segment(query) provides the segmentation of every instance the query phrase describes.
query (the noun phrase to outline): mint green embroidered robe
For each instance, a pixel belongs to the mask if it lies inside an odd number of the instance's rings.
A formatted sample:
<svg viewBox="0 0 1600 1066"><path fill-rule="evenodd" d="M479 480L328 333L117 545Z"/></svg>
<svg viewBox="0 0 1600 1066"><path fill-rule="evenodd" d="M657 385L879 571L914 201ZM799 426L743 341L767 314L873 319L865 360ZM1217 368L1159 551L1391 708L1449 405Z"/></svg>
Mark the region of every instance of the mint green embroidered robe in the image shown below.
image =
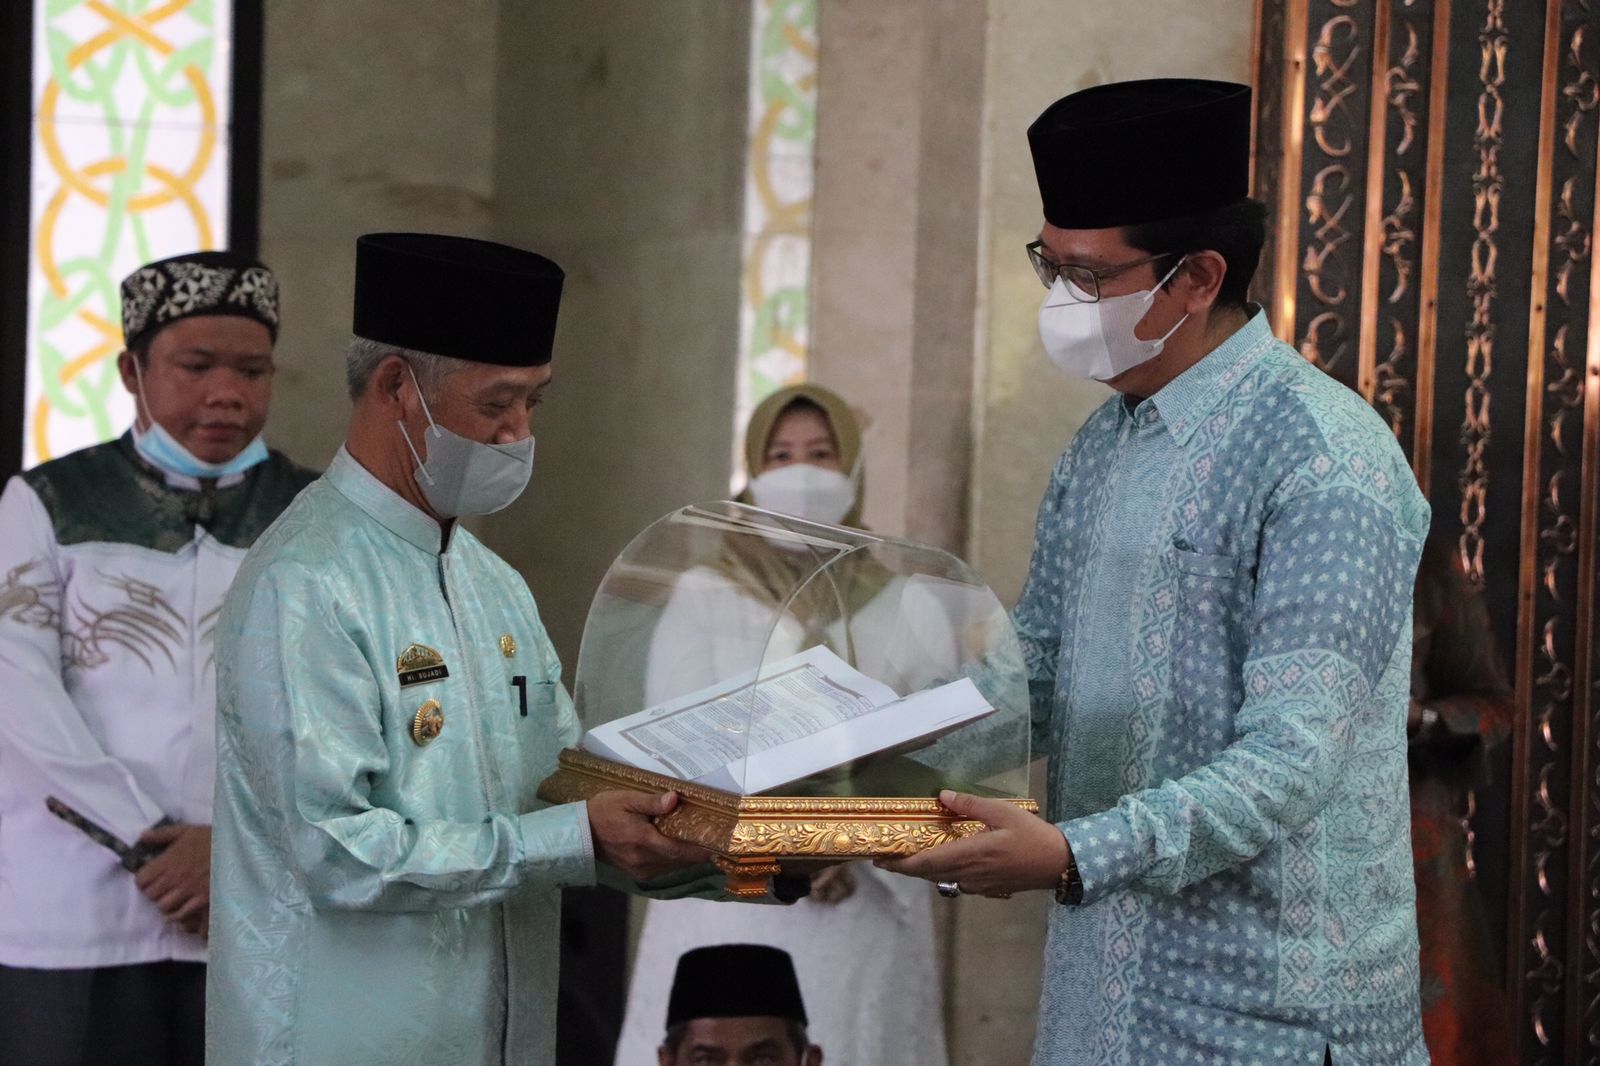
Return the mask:
<svg viewBox="0 0 1600 1066"><path fill-rule="evenodd" d="M324 477L305 491L251 550L225 603L218 634L218 751L207 1043L212 1066L547 1063L552 1055L557 981L559 887L593 882L595 867L584 804L542 809L534 790L580 729L532 598L520 576L459 526L441 553L439 525L387 489L342 450ZM396 660L414 643L439 652L449 676L402 688ZM413 741L413 719L430 698L445 716L438 738L424 746Z"/></svg>

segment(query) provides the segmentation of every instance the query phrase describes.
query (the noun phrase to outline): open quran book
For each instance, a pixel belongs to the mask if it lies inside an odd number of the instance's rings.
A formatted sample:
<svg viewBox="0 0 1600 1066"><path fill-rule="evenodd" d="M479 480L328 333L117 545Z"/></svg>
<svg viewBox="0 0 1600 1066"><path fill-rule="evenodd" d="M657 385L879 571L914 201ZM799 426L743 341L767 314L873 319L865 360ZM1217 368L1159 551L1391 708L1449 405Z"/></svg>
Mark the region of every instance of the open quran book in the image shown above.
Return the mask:
<svg viewBox="0 0 1600 1066"><path fill-rule="evenodd" d="M833 652L821 646L589 730L580 745L586 751L617 762L713 788L749 795L766 792L874 754L930 740L995 711L971 680L964 678L903 696L848 665Z"/></svg>

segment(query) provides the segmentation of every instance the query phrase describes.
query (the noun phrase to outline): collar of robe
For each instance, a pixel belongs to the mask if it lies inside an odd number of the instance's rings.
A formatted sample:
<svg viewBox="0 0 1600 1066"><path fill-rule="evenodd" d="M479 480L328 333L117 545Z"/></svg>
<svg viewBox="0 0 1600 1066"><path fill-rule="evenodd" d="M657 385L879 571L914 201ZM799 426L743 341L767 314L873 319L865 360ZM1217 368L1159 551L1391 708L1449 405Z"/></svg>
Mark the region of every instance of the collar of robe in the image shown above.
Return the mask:
<svg viewBox="0 0 1600 1066"><path fill-rule="evenodd" d="M442 527L439 522L407 501L368 471L342 446L323 476L340 492L375 521L402 539L423 551L436 556L446 550L455 522Z"/></svg>

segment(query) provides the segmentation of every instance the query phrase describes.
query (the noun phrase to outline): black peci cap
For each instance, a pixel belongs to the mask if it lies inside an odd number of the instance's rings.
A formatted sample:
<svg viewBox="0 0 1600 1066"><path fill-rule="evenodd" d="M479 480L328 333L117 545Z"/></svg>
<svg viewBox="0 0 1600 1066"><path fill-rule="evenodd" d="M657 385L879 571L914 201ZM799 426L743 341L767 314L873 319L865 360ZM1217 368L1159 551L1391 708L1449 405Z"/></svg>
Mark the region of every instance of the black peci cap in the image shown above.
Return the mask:
<svg viewBox="0 0 1600 1066"><path fill-rule="evenodd" d="M1187 79L1157 79L1106 84L1070 94L1048 107L1027 130L1046 221L1062 229L1097 229L1138 224L1210 211L1248 198L1253 94L1248 86L1224 82Z"/></svg>
<svg viewBox="0 0 1600 1066"><path fill-rule="evenodd" d="M792 960L787 952L767 945L729 944L693 949L679 959L670 995L666 1024L667 1029L698 1018L777 1017L807 1024L807 1018Z"/></svg>
<svg viewBox="0 0 1600 1066"><path fill-rule="evenodd" d="M550 363L564 272L552 261L538 254L492 242L448 235L405 233L380 233L361 236L357 243L353 333L361 338L425 353L505 366L536 366Z"/></svg>

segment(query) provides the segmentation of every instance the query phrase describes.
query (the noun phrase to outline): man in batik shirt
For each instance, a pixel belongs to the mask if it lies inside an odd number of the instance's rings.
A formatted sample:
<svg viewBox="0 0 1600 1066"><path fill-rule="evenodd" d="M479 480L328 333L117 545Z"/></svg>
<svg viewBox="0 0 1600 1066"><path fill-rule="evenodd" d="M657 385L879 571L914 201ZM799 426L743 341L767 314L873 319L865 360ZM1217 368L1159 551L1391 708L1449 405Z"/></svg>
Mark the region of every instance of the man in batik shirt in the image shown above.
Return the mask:
<svg viewBox="0 0 1600 1066"><path fill-rule="evenodd" d="M9 1066L129 1062L157 1065L201 1062L214 758L215 676L212 638L222 599L249 546L314 476L264 445L279 316L277 284L270 270L252 259L228 252L200 252L144 265L122 282L122 381L135 400L135 423L121 438L48 461L10 480L0 501L0 948L0 1059ZM46 808L53 796L76 822L70 824Z"/></svg>
<svg viewBox="0 0 1600 1066"><path fill-rule="evenodd" d="M1067 375L1104 381L1117 392L1089 419L1056 467L1038 519L1034 557L1015 620L1023 638L1034 699L1036 750L1051 759L1048 822L999 802L946 793L946 805L995 829L892 865L939 882L945 895L1053 889L1060 904L1051 915L1035 1062L1053 1066L1196 1062L1423 1064L1406 768L1411 590L1429 511L1390 432L1361 400L1276 339L1246 292L1263 243L1265 209L1247 197L1251 108L1248 88L1212 82L1163 80L1105 85L1058 100L1028 130L1046 221L1028 254L1049 291L1039 317L1046 355Z"/></svg>

